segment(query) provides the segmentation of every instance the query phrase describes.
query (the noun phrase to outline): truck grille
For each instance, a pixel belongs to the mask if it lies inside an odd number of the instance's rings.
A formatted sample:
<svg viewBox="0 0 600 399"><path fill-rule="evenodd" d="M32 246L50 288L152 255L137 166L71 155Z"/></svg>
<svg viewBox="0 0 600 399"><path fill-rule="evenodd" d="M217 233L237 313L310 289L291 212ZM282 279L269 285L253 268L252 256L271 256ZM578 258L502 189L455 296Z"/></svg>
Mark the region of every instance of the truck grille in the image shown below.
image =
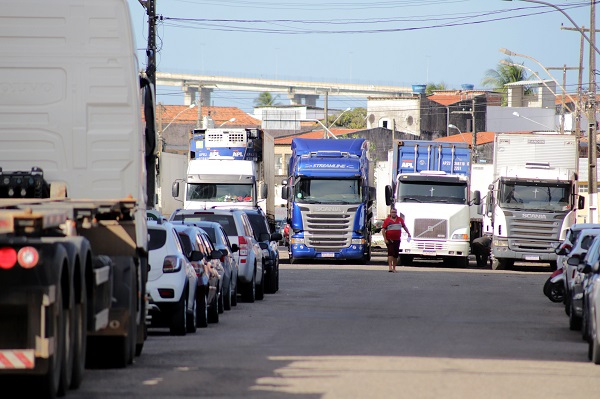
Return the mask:
<svg viewBox="0 0 600 399"><path fill-rule="evenodd" d="M509 248L515 251L549 253L554 252L553 243L557 241L564 214L554 215L556 214L546 214L547 219L538 219L524 218L520 212L505 212L507 224L509 241Z"/></svg>
<svg viewBox="0 0 600 399"><path fill-rule="evenodd" d="M321 252L336 252L351 245L352 231L354 223L354 217L357 207L349 208L340 207L340 212L320 212L317 210L302 207L305 230L305 242L308 247L312 247Z"/></svg>
<svg viewBox="0 0 600 399"><path fill-rule="evenodd" d="M446 239L448 234L447 231L447 220L443 219L415 219L414 238L419 239Z"/></svg>

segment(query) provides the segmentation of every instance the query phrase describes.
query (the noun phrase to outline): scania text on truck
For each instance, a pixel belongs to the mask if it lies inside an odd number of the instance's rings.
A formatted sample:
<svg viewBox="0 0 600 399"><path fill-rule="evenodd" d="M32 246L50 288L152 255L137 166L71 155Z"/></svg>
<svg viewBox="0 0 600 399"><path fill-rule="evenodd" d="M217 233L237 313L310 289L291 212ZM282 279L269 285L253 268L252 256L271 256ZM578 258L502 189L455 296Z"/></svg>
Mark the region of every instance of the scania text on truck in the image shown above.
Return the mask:
<svg viewBox="0 0 600 399"><path fill-rule="evenodd" d="M153 152L152 146L155 133L153 115L142 115L142 109L153 111L153 92L149 79L139 75L128 4L125 0L82 1L0 0L1 31L0 84L4 93L0 98L0 304L0 375L3 392L19 393L22 397L53 398L81 385L86 366L124 367L141 353L146 335L147 228L146 223L146 154Z"/></svg>
<svg viewBox="0 0 600 399"><path fill-rule="evenodd" d="M493 228L492 253L493 259L493 268L511 268L515 261L550 263L555 269L557 256L554 250L558 243L564 240L567 231L576 221L576 210L584 207L584 198L577 194L578 138L570 134L542 133L503 133L496 135L494 149L494 179L487 196L485 209L490 217Z"/></svg>
<svg viewBox="0 0 600 399"><path fill-rule="evenodd" d="M228 209L261 207L271 222L275 221L274 196L274 139L261 129L225 128L194 129L190 142L187 175L184 181L178 179L173 183L172 192L173 197L179 197L180 183L184 183L184 198L183 209Z"/></svg>
<svg viewBox="0 0 600 399"><path fill-rule="evenodd" d="M356 260L363 264L371 258L371 237L372 207L375 197L375 188L370 185L368 150L368 142L364 139L310 139L294 138L292 142L288 178L282 190L282 198L288 200L288 221L290 225L289 248L289 258L291 263L304 259L341 259Z"/></svg>
<svg viewBox="0 0 600 399"><path fill-rule="evenodd" d="M470 189L471 149L467 143L449 143L436 141L400 140L393 143L393 184L386 187L386 202L388 206L393 204L404 221L412 236L411 240L402 240L400 246L400 265L411 265L415 257L442 258L444 263L450 266L467 267L470 247L471 224L470 205L478 205L480 201L480 192L476 190L471 200Z"/></svg>

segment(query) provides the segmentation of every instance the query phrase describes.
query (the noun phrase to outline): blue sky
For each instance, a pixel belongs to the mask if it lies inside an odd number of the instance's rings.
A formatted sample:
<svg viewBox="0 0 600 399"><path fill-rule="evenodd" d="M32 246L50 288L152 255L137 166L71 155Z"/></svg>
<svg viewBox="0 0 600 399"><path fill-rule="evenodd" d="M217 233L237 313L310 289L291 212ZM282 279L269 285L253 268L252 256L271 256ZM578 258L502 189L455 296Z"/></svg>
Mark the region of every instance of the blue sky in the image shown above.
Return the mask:
<svg viewBox="0 0 600 399"><path fill-rule="evenodd" d="M158 70L162 72L320 81L407 86L419 84L444 82L449 88L460 88L461 84L474 84L476 88L483 88L481 82L487 69L493 69L506 56L498 51L501 47L534 58L546 68L579 66L580 33L560 28L573 28L572 23L561 13L550 7L523 1L481 0L303 0L157 0L157 13L164 17L158 26ZM137 0L129 0L141 68L146 66L147 16ZM252 104L258 93L214 91L211 105L238 107L247 112L252 112ZM581 27L590 25L590 1L575 0L547 1L563 9ZM167 104L183 104L183 94L178 88L158 87L158 100ZM329 96L329 108L366 107L365 99ZM549 77L537 63L522 57L511 57L545 78ZM583 82L584 88L588 87L589 45L585 41ZM574 91L577 84L577 71L567 71L567 89ZM562 83L562 71L550 70L556 80ZM279 102L288 104L285 94L279 94Z"/></svg>

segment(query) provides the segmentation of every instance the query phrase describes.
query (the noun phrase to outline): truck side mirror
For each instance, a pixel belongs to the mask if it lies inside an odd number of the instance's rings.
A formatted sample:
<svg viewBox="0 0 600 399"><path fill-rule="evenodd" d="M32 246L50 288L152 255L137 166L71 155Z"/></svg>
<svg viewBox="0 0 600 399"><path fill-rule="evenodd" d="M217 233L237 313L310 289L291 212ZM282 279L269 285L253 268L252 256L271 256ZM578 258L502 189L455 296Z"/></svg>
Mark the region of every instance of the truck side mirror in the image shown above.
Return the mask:
<svg viewBox="0 0 600 399"><path fill-rule="evenodd" d="M261 198L265 198L266 199L268 195L268 186L267 184L263 184L261 187Z"/></svg>
<svg viewBox="0 0 600 399"><path fill-rule="evenodd" d="M178 181L174 181L172 185L172 195L174 198L178 198L179 196L179 183Z"/></svg>
<svg viewBox="0 0 600 399"><path fill-rule="evenodd" d="M369 193L369 200L373 201L376 200L376 188L374 187L368 187Z"/></svg>
<svg viewBox="0 0 600 399"><path fill-rule="evenodd" d="M286 200L288 199L289 187L285 186L283 187L282 188L281 195L282 199Z"/></svg>
<svg viewBox="0 0 600 399"><path fill-rule="evenodd" d="M387 206L391 206L393 202L392 187L388 185L386 185L385 188L385 201Z"/></svg>
<svg viewBox="0 0 600 399"><path fill-rule="evenodd" d="M584 197L580 195L578 197L578 209L584 209L585 205L585 197Z"/></svg>
<svg viewBox="0 0 600 399"><path fill-rule="evenodd" d="M477 191L474 191L474 195L473 204L478 205L482 204L481 203L481 195L479 190L475 190Z"/></svg>

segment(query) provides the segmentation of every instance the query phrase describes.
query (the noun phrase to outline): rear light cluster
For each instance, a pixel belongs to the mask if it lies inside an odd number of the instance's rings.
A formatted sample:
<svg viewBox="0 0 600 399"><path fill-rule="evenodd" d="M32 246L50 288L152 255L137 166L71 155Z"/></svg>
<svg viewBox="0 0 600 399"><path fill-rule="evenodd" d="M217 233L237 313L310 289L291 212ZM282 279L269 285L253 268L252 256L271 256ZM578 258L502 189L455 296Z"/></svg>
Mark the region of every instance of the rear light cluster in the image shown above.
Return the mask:
<svg viewBox="0 0 600 399"><path fill-rule="evenodd" d="M0 269L10 269L19 264L23 268L30 269L36 266L39 261L39 252L33 247L28 246L22 248L17 251L15 248L7 247L0 248Z"/></svg>
<svg viewBox="0 0 600 399"><path fill-rule="evenodd" d="M240 260L239 258L240 263L246 263L246 258L248 254L248 244L246 239L243 235L238 237L239 247L239 252Z"/></svg>
<svg viewBox="0 0 600 399"><path fill-rule="evenodd" d="M176 256L170 255L172 256L166 256L163 263L163 273L172 273L180 271L182 267L182 259Z"/></svg>

